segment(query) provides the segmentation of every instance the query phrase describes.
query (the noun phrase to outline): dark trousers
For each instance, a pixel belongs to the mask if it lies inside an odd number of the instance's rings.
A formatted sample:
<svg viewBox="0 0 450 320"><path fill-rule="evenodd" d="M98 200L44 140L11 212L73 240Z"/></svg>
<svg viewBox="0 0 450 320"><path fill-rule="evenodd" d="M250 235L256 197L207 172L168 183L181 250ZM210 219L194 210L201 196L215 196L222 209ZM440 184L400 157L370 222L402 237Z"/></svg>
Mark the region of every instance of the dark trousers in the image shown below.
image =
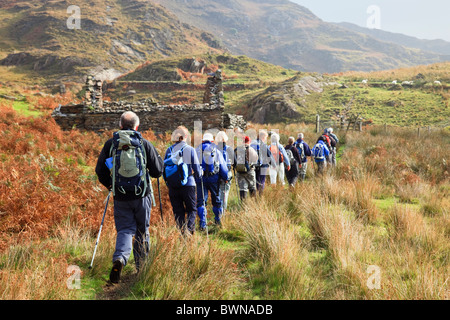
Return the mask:
<svg viewBox="0 0 450 320"><path fill-rule="evenodd" d="M266 168L257 167L256 169L255 167L256 181L256 186L259 193L262 193L264 189L265 185L266 176L268 175L262 174L261 173L262 170L269 172L267 171L270 169Z"/></svg>
<svg viewBox="0 0 450 320"><path fill-rule="evenodd" d="M298 169L291 167L291 170L286 172L286 177L288 182L290 186L295 186L296 182L297 184L298 176ZM294 166L299 166L296 164L294 164Z"/></svg>
<svg viewBox="0 0 450 320"><path fill-rule="evenodd" d="M219 182L204 182L206 181L197 183L197 211L200 221L200 227L205 229L207 222L207 213L206 206L208 199L208 191L211 196L211 200L215 217L215 222L220 224L223 211L221 199L219 195ZM203 190L201 189L203 185Z"/></svg>
<svg viewBox="0 0 450 320"><path fill-rule="evenodd" d="M197 212L196 201L197 203L196 190L196 186L186 186L179 188L169 188L169 196L178 228L184 233L185 226L190 231L188 232L194 233L195 227L195 221Z"/></svg>
<svg viewBox="0 0 450 320"><path fill-rule="evenodd" d="M150 196L147 197L140 199L128 201L114 201L114 217L117 234L115 251L113 257L113 261L120 260L125 265L126 265L133 249L136 266L139 270L140 262L147 256L149 248L149 233L148 229L150 224L151 208L151 203Z"/></svg>

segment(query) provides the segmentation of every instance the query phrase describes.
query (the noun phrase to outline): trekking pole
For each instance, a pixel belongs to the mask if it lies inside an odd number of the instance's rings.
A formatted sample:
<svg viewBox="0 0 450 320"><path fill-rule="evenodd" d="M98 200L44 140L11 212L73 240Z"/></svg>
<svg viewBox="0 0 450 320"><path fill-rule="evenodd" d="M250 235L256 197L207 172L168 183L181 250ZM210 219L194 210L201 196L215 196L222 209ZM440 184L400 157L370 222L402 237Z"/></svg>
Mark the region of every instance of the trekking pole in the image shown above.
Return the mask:
<svg viewBox="0 0 450 320"><path fill-rule="evenodd" d="M161 220L163 220L162 202L161 198L161 194L160 183L159 178L157 178L157 182L159 197L160 210L161 216Z"/></svg>
<svg viewBox="0 0 450 320"><path fill-rule="evenodd" d="M111 190L107 196L106 203L102 219L98 234L94 251L90 266L89 265L89 269L92 269L93 263L96 253L99 242L100 237L102 229L104 222L105 217L108 205L110 196L112 192Z"/></svg>
<svg viewBox="0 0 450 320"><path fill-rule="evenodd" d="M151 180L150 178L149 188L150 186L150 192L152 204L152 207L156 207L156 203L154 195L154 193Z"/></svg>
<svg viewBox="0 0 450 320"><path fill-rule="evenodd" d="M207 235L207 239L209 239L208 227L207 222L207 215L206 204L204 191L203 178L202 176L201 181L202 192L203 200L203 204L205 212L206 231Z"/></svg>
<svg viewBox="0 0 450 320"><path fill-rule="evenodd" d="M237 195L238 203L240 202L240 196L239 192L238 183L237 179L236 172L235 168L233 168L235 182L236 184L236 191Z"/></svg>

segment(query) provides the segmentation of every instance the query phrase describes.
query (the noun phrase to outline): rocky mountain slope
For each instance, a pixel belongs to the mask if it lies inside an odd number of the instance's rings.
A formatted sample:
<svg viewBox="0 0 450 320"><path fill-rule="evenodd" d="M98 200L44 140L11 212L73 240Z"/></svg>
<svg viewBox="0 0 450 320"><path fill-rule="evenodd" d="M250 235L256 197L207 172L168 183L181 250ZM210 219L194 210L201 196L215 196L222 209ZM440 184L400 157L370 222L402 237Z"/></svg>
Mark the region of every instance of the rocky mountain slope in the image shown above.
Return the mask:
<svg viewBox="0 0 450 320"><path fill-rule="evenodd" d="M336 24L324 22L306 8L286 0L154 0L168 9L175 14L184 22L189 23L212 33L234 54L244 54L253 58L301 71L310 71L332 73L351 70L364 71L382 70L450 60L450 55L432 53L417 49L411 49L395 43L382 41L378 39L343 27Z"/></svg>
<svg viewBox="0 0 450 320"><path fill-rule="evenodd" d="M164 8L150 1L140 0L100 0L96 1L82 0L76 2L80 15L80 29L72 29L68 27L73 20L75 11L67 10L72 3L68 1L22 1L2 0L0 4L0 66L15 66L15 72L25 73L31 77L45 75L46 79L69 81L82 79L87 72L92 72L105 79L110 79L130 70L148 60L175 56L188 52L203 52L220 48L218 43L211 34L182 22Z"/></svg>
<svg viewBox="0 0 450 320"><path fill-rule="evenodd" d="M372 29L361 27L355 24L342 22L337 24L340 26L353 31L364 34L384 42L389 42L398 44L406 47L413 48L446 56L450 55L450 42L441 39L431 40L419 39L415 37L409 36L399 33L388 32L383 30L377 29Z"/></svg>

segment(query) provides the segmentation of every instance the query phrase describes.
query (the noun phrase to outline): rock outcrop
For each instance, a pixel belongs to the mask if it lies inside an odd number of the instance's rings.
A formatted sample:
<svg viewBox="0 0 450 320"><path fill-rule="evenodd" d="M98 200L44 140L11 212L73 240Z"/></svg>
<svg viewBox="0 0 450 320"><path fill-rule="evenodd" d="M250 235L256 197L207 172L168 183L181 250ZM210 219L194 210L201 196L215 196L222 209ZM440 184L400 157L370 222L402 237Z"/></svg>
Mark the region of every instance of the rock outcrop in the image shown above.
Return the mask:
<svg viewBox="0 0 450 320"><path fill-rule="evenodd" d="M338 85L337 83L325 81L322 76L297 76L292 79L286 81L279 85L270 87L260 94L252 99L248 109L251 116L248 117L251 122L263 124L264 123L272 123L277 122L284 118L301 120L301 115L297 110L306 104L305 97L313 93L319 93L323 92L323 86Z"/></svg>

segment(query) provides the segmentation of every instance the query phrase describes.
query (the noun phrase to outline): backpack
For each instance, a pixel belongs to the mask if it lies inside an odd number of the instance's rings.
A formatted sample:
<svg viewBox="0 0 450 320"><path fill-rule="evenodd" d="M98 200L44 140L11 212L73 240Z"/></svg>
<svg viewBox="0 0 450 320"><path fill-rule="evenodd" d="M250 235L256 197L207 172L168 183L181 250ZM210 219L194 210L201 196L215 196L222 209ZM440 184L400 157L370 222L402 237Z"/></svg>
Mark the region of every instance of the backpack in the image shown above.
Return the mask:
<svg viewBox="0 0 450 320"><path fill-rule="evenodd" d="M203 169L204 176L206 177L210 177L215 175L219 173L220 169L220 163L217 148L212 143L210 144L205 144L201 146L203 152L202 157L202 163L201 165ZM198 151L200 150L199 148ZM199 157L201 156L200 154Z"/></svg>
<svg viewBox="0 0 450 320"><path fill-rule="evenodd" d="M182 148L177 152L173 152L174 146L170 147L166 158L164 161L164 166L163 177L166 183L170 187L175 188L179 188L184 186L187 184L189 175L189 169L187 164L183 160L183 153L186 146Z"/></svg>
<svg viewBox="0 0 450 320"><path fill-rule="evenodd" d="M293 155L293 154L292 150L286 148L287 159L288 157L290 164L291 167L294 167L294 164L297 162Z"/></svg>
<svg viewBox="0 0 450 320"><path fill-rule="evenodd" d="M329 136L324 134L325 135L320 136L324 139L321 140L324 141L329 149L331 148L331 140Z"/></svg>
<svg viewBox="0 0 450 320"><path fill-rule="evenodd" d="M249 158L249 147L245 147L245 151L242 147L238 147L235 151L236 153L236 171L239 173L246 173L250 171Z"/></svg>
<svg viewBox="0 0 450 320"><path fill-rule="evenodd" d="M261 167L262 163L263 165L263 161L261 161L261 159L263 155L261 154L260 153L261 149L260 142L255 143L250 146L253 147L257 153L258 157L257 164L256 162L255 167ZM263 150L262 150L263 152L265 151Z"/></svg>
<svg viewBox="0 0 450 320"><path fill-rule="evenodd" d="M323 160L325 159L325 155L324 146L322 143L318 143L314 146L313 151L313 156L315 160Z"/></svg>
<svg viewBox="0 0 450 320"><path fill-rule="evenodd" d="M125 195L139 196L140 194L143 198L146 193L148 186L147 178L148 174L146 169L147 164L146 153L143 146L143 140L142 136L139 132L131 130L121 130L113 134L113 141L110 152L112 159L112 166L111 170L112 180L112 186L113 194L116 195L116 190Z"/></svg>
<svg viewBox="0 0 450 320"><path fill-rule="evenodd" d="M299 142L295 143L295 147L297 148L299 154L299 158L302 160L305 156L304 151L304 146L302 142L298 143Z"/></svg>
<svg viewBox="0 0 450 320"><path fill-rule="evenodd" d="M273 143L270 147L270 151L271 151L274 158L277 161L278 158L278 163L276 164L280 164L284 162L284 157L278 146L279 145L273 145Z"/></svg>

